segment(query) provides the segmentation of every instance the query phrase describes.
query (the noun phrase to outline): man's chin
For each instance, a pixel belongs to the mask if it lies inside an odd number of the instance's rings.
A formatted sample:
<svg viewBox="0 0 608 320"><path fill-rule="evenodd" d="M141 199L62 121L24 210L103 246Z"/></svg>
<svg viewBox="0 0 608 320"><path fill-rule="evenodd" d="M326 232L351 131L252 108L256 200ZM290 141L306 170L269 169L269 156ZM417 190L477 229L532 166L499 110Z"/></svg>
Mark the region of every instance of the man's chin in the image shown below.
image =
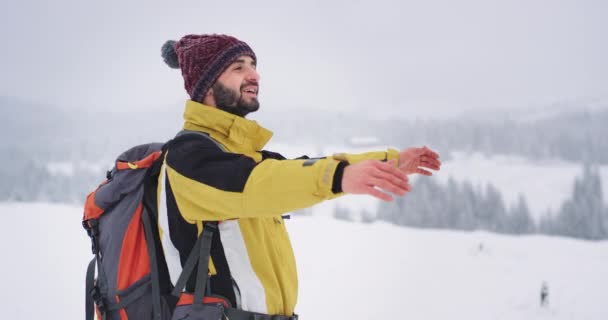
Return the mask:
<svg viewBox="0 0 608 320"><path fill-rule="evenodd" d="M245 117L250 113L255 112L259 109L259 104L255 103L256 104L251 104L225 107L227 106L218 106L219 108L220 109L224 111L238 116Z"/></svg>
<svg viewBox="0 0 608 320"><path fill-rule="evenodd" d="M242 110L243 114L242 117L246 117L248 114L253 113L259 110L259 106L259 105L252 108L242 109L243 111Z"/></svg>
<svg viewBox="0 0 608 320"><path fill-rule="evenodd" d="M248 113L252 113L257 111L258 110L260 106L258 101L254 98L248 103L239 105L238 108L241 109L244 113L243 117L245 117Z"/></svg>
<svg viewBox="0 0 608 320"><path fill-rule="evenodd" d="M260 105L257 103L254 105L247 106L249 111L251 112L255 112L259 110Z"/></svg>

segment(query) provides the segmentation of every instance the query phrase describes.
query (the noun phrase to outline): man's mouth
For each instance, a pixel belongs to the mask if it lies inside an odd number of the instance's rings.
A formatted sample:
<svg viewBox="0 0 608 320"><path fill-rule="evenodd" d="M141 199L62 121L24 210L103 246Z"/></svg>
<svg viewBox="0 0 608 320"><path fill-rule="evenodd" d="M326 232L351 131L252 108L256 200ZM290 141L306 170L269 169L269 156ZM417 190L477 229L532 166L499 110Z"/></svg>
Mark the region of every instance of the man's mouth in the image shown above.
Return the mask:
<svg viewBox="0 0 608 320"><path fill-rule="evenodd" d="M256 86L250 86L243 89L243 92L250 95L257 96L258 91L258 87Z"/></svg>

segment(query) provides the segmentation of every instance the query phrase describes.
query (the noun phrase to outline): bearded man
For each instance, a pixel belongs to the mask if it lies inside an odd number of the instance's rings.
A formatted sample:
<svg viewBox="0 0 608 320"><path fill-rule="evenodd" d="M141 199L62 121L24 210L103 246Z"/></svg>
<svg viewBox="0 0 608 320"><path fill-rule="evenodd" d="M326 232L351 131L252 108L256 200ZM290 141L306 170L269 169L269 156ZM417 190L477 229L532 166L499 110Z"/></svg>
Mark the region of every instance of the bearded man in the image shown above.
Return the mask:
<svg viewBox="0 0 608 320"><path fill-rule="evenodd" d="M255 53L246 43L228 35L186 35L178 41L168 41L162 48L162 55L168 66L181 69L186 90L190 98L186 103L183 130L189 134L178 135L168 148L159 179L159 223L163 247L172 281L176 281L205 225L214 222L217 226L212 238L207 270L206 296L222 297L231 307L252 315L251 319L293 319L298 293L297 273L294 255L283 219L285 214L348 194L366 194L387 201L393 200L390 194L403 195L412 190L407 177L412 174L432 175L427 169L440 170L439 154L425 147L351 154L340 153L325 157L312 159L305 157L289 160L278 153L264 150L273 133L245 116L260 109L258 98L260 82ZM197 277L191 276L183 292L194 292Z"/></svg>

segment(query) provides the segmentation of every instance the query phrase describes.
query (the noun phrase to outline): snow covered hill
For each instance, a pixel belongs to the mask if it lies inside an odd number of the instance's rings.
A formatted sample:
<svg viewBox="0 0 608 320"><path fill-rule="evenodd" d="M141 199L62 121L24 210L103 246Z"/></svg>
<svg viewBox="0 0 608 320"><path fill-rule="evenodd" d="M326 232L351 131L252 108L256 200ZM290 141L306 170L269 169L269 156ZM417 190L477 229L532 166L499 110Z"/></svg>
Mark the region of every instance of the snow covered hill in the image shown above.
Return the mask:
<svg viewBox="0 0 608 320"><path fill-rule="evenodd" d="M374 224L347 223L321 216L303 217L294 215L288 224L299 268L300 293L297 311L303 319L465 319L469 320L504 319L608 319L604 290L608 285L608 242L590 242L542 236L512 237L479 232L470 233L402 228L382 223ZM50 204L27 204L1 203L0 211L3 222L0 226L0 249L3 253L0 277L3 289L0 293L0 305L3 319L83 319L85 267L91 256L89 241L80 225L82 210L78 207ZM549 307L538 307L542 281L549 283Z"/></svg>

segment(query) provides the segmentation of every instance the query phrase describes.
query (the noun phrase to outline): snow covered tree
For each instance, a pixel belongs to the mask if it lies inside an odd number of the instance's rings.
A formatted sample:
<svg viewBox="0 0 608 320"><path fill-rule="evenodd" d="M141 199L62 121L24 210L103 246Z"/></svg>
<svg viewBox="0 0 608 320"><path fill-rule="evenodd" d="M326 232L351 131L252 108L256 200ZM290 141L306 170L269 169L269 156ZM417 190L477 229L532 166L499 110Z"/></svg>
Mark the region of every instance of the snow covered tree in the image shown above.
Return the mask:
<svg viewBox="0 0 608 320"><path fill-rule="evenodd" d="M526 234L533 233L536 229L533 221L531 217L529 209L524 195L520 193L518 197L518 201L516 206L510 210L507 219L506 232L516 234Z"/></svg>
<svg viewBox="0 0 608 320"><path fill-rule="evenodd" d="M349 221L353 221L353 218L351 213L347 208L343 208L339 206L336 205L334 209L334 213L333 214L334 218L338 219L339 220Z"/></svg>
<svg viewBox="0 0 608 320"><path fill-rule="evenodd" d="M480 228L486 230L494 232L505 231L506 210L502 196L499 190L491 184L487 184L485 194L477 212L477 216Z"/></svg>
<svg viewBox="0 0 608 320"><path fill-rule="evenodd" d="M557 219L555 232L561 235L596 240L602 239L608 236L605 227L605 213L606 209L604 206L602 188L600 177L597 168L586 162L583 168L583 174L582 178L577 178L574 184L573 197L564 203Z"/></svg>

